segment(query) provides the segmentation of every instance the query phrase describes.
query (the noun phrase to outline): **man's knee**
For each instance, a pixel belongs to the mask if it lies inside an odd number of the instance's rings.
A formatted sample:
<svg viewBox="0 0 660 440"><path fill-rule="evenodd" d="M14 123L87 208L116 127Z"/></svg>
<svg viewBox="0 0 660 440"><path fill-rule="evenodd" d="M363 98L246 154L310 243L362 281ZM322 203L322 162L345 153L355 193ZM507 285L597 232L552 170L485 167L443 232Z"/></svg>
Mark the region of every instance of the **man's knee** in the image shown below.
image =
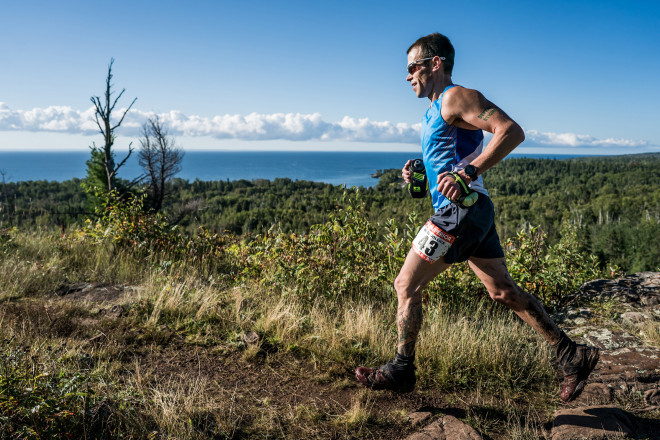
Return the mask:
<svg viewBox="0 0 660 440"><path fill-rule="evenodd" d="M394 287L396 291L398 296L404 295L409 291L411 284L410 277L402 273L400 273L396 278L394 282Z"/></svg>
<svg viewBox="0 0 660 440"><path fill-rule="evenodd" d="M394 282L394 287L397 293L397 296L401 299L414 297L418 292L418 285L414 283L411 276L405 273L400 273L396 278Z"/></svg>
<svg viewBox="0 0 660 440"><path fill-rule="evenodd" d="M514 304L520 301L521 295L520 289L514 284L510 284L506 284L498 285L493 289L489 290L489 294L492 299L497 302L505 305L510 304Z"/></svg>

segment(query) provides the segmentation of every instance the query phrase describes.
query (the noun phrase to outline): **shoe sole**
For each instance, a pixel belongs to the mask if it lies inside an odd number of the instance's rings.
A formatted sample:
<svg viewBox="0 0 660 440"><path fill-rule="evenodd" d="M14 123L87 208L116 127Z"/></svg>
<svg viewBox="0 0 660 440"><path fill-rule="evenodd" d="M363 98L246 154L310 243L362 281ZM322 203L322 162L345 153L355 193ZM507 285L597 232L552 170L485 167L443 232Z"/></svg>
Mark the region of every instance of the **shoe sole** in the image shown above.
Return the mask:
<svg viewBox="0 0 660 440"><path fill-rule="evenodd" d="M574 391L565 402L566 403L570 402L574 400L580 396L586 385L589 377L592 372L597 364L599 360L600 356L600 350L594 347L590 350L590 354L587 365L577 374L578 379L578 383Z"/></svg>

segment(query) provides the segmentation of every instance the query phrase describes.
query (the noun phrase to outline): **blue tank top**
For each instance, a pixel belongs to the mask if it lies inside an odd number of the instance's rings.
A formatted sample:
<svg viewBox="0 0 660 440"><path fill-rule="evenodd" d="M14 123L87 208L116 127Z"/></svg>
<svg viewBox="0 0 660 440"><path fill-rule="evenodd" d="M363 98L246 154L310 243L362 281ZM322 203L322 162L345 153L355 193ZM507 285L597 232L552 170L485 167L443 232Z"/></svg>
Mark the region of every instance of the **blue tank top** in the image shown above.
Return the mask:
<svg viewBox="0 0 660 440"><path fill-rule="evenodd" d="M484 136L482 130L473 130L458 128L445 122L441 114L442 101L446 90L456 86L452 84L445 89L439 99L433 102L422 119L421 136L421 141L423 153L423 160L429 182L429 187L432 198L433 206L436 211L451 202L438 191L437 184L438 175L446 171L455 171L463 168L481 153L483 146L483 140ZM480 177L470 184L471 189L487 195L487 191L483 186L483 181Z"/></svg>

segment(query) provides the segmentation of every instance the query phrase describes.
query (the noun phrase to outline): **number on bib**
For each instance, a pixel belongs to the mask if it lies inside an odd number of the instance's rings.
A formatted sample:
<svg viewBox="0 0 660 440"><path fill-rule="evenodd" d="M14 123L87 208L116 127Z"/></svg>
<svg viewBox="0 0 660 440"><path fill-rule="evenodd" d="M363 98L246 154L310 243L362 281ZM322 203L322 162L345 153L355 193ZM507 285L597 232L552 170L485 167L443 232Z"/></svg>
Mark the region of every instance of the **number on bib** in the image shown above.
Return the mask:
<svg viewBox="0 0 660 440"><path fill-rule="evenodd" d="M421 229L417 236L413 241L413 248L420 257L431 263L435 262L447 253L455 238L438 227L429 220Z"/></svg>

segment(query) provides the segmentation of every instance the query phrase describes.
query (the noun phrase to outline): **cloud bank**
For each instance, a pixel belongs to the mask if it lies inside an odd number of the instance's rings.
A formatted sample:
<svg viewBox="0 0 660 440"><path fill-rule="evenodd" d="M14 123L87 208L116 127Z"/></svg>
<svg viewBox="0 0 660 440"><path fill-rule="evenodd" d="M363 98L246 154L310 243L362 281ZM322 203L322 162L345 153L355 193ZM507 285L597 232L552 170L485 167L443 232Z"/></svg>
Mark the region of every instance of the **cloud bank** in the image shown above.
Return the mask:
<svg viewBox="0 0 660 440"><path fill-rule="evenodd" d="M171 135L192 136L209 136L221 139L304 141L308 140L368 142L375 143L418 143L420 124L395 123L384 121L372 121L366 118L360 119L347 116L337 122L324 121L320 114L283 113L265 114L251 113L247 115L221 115L212 117L188 116L176 110L158 115L168 127ZM77 111L69 107L57 106L27 110L13 110L0 101L0 131L21 131L36 132L43 131L90 135L98 133L93 106L84 111ZM138 136L141 126L147 118L156 114L132 109L122 123L121 132L122 136ZM124 109L114 111L120 117Z"/></svg>
<svg viewBox="0 0 660 440"><path fill-rule="evenodd" d="M649 146L648 142L641 140L632 140L620 138L612 138L600 139L589 135L569 133L563 133L541 132L534 130L526 130L526 139L531 142L544 145L548 145L572 147L644 147Z"/></svg>
<svg viewBox="0 0 660 440"><path fill-rule="evenodd" d="M320 114L283 113L267 114L251 113L247 115L188 116L178 111L157 114L169 128L170 135L192 137L207 136L219 139L235 139L257 141L274 140L297 141L344 141L364 143L399 143L418 144L420 124L397 123L345 116L338 122L325 121ZM93 107L81 112L65 106L53 106L28 110L14 110L0 101L0 131L53 132L90 135L98 134ZM647 141L616 138L603 139L583 134L542 132L535 130L526 130L527 139L524 145L548 145L566 147L649 147ZM144 120L156 114L133 109L128 113L121 127L121 136L137 137ZM124 109L114 111L117 116L121 115Z"/></svg>

